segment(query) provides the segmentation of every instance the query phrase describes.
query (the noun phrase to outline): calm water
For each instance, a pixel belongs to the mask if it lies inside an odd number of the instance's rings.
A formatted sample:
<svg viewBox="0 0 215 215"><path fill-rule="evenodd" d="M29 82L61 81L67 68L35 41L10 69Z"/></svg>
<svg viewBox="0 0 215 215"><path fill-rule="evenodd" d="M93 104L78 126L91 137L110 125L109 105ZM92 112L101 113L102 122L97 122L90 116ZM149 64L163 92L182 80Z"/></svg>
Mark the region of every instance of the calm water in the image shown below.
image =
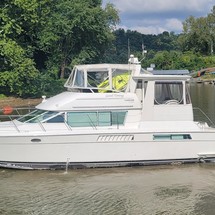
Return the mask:
<svg viewBox="0 0 215 215"><path fill-rule="evenodd" d="M7 215L17 215L21 214L40 215L54 214L83 215L88 214L95 215L145 215L182 215L186 214L193 215L215 215L215 164L196 164L194 165L167 166L132 168L125 168L70 170L67 174L63 171L21 171L0 169L0 214ZM215 122L215 86L207 85L200 85L196 86L191 86L191 92L194 105L203 109ZM196 118L202 117L196 114Z"/></svg>

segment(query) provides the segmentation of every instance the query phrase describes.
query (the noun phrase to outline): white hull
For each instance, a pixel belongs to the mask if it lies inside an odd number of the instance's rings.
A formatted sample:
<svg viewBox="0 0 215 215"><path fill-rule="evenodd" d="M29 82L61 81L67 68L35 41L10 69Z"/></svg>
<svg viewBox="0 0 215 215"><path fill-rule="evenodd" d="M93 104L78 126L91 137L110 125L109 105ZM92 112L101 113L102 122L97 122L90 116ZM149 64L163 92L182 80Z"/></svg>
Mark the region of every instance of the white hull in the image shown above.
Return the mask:
<svg viewBox="0 0 215 215"><path fill-rule="evenodd" d="M207 161L211 161L215 160L215 133L197 132L190 133L195 139L183 141L179 140L175 141L155 141L151 138L154 133L146 132L148 133L135 132L113 133L91 132L91 134L80 134L48 135L26 136L0 137L0 167L24 169L63 169L67 167L76 168L83 168L125 166L144 165L166 164L173 163L183 163L198 162L203 160ZM196 139L203 135L208 137L208 140ZM39 142L32 143L32 139L42 140Z"/></svg>

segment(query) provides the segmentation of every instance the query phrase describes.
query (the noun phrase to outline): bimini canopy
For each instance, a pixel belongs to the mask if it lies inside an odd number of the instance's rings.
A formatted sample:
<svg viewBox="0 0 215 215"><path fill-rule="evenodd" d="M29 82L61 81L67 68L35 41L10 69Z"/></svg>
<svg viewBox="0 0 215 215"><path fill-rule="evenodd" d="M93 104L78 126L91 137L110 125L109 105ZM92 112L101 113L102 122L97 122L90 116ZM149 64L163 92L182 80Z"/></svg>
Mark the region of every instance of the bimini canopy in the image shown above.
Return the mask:
<svg viewBox="0 0 215 215"><path fill-rule="evenodd" d="M69 90L73 91L74 90L94 92L101 92L99 93L106 92L121 92L125 91L133 70L135 69L135 65L129 64L130 65L118 64L94 64L90 65L83 65L75 66L70 76L64 86Z"/></svg>

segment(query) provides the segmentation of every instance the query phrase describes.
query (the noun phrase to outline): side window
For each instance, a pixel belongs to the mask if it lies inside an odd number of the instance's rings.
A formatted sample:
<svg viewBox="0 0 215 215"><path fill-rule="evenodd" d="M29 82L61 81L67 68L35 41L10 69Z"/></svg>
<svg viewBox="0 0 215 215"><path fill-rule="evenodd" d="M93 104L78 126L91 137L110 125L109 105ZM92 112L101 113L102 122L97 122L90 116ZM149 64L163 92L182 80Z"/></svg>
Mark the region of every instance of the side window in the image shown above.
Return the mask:
<svg viewBox="0 0 215 215"><path fill-rule="evenodd" d="M186 89L185 87L186 93L186 104L191 104L190 92L189 83L188 81L186 84Z"/></svg>
<svg viewBox="0 0 215 215"><path fill-rule="evenodd" d="M96 112L69 112L67 115L67 122L70 126L75 127L87 127L96 126L97 124L97 117Z"/></svg>
<svg viewBox="0 0 215 215"><path fill-rule="evenodd" d="M126 116L126 112L112 112L111 117L112 125L120 125L124 124L125 116Z"/></svg>
<svg viewBox="0 0 215 215"><path fill-rule="evenodd" d="M46 121L48 123L63 123L64 121L64 115L58 115Z"/></svg>
<svg viewBox="0 0 215 215"><path fill-rule="evenodd" d="M188 139L192 139L190 134L155 134L157 135L153 135L153 140L181 140Z"/></svg>
<svg viewBox="0 0 215 215"><path fill-rule="evenodd" d="M181 82L169 82L162 81L158 82L155 82L155 97L154 104L158 105L163 104L183 104L183 83Z"/></svg>
<svg viewBox="0 0 215 215"><path fill-rule="evenodd" d="M99 112L98 115L99 119L98 122L99 126L110 126L111 124L111 117L110 112Z"/></svg>
<svg viewBox="0 0 215 215"><path fill-rule="evenodd" d="M125 116L126 116L126 112L70 112L68 113L67 114L67 123L72 127L88 127L103 126L120 125L124 124Z"/></svg>

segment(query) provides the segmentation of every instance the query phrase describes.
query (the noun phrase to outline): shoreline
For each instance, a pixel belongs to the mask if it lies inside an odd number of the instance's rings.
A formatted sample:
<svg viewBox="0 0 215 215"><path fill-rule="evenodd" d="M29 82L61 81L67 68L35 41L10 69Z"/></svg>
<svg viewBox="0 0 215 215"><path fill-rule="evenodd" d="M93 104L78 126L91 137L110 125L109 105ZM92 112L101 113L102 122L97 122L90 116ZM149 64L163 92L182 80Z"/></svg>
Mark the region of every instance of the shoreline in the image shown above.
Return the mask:
<svg viewBox="0 0 215 215"><path fill-rule="evenodd" d="M0 101L0 109L4 108L5 106L9 106L14 108L25 107L34 107L40 103L41 103L42 99L42 98L29 99L25 99L12 97L7 97L5 98L1 98Z"/></svg>

